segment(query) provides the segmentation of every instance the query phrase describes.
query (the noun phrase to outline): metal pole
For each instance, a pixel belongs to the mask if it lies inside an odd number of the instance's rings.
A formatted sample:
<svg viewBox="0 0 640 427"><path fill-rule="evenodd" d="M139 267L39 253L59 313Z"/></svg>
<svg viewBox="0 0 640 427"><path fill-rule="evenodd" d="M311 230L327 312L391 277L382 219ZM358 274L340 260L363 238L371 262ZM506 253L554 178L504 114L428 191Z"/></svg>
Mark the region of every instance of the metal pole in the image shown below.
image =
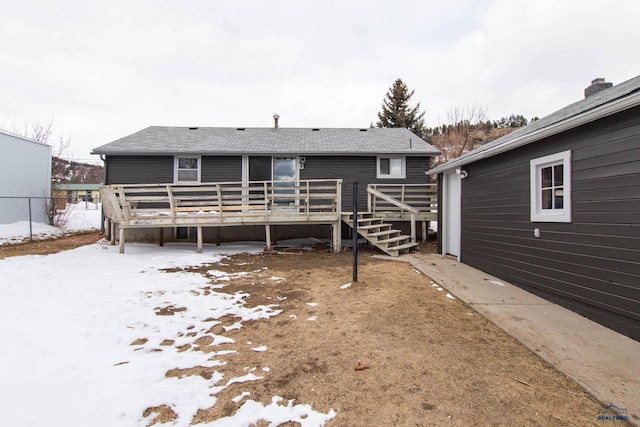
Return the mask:
<svg viewBox="0 0 640 427"><path fill-rule="evenodd" d="M30 242L34 241L33 240L32 235L32 214L31 197L29 197L28 200L29 221L29 231L30 229L29 236Z"/></svg>
<svg viewBox="0 0 640 427"><path fill-rule="evenodd" d="M352 279L354 283L357 282L357 271L358 269L357 256L358 224L358 203L357 205L358 188L357 181L353 183L353 218L352 216L353 224L353 275Z"/></svg>

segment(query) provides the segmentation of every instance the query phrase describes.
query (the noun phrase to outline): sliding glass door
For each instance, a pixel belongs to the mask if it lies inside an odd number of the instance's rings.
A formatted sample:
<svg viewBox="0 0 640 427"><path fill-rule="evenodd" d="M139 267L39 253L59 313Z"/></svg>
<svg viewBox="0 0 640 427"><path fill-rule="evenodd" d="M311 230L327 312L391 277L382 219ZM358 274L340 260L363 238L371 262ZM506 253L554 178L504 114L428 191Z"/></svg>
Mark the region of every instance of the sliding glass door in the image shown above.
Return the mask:
<svg viewBox="0 0 640 427"><path fill-rule="evenodd" d="M250 181L272 181L274 186L273 194L277 195L290 194L295 194L294 188L298 177L298 161L297 157L247 156L247 160L245 164L248 169L244 175ZM295 199L289 199L280 196L275 198L274 204L280 206L286 206L295 204Z"/></svg>
<svg viewBox="0 0 640 427"><path fill-rule="evenodd" d="M296 158L290 157L273 157L273 177L274 187L279 188L274 190L274 195L290 194L294 194L295 190L293 188L297 177ZM289 199L277 197L275 200L274 204L281 206L286 206L295 204L295 199Z"/></svg>

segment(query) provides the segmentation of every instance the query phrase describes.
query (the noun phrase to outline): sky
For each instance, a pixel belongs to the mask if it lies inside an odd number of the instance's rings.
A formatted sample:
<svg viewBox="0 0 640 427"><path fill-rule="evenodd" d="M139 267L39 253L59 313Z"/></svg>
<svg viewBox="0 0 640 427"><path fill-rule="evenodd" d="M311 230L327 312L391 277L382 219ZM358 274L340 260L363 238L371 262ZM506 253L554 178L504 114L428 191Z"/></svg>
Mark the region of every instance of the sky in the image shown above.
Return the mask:
<svg viewBox="0 0 640 427"><path fill-rule="evenodd" d="M396 78L401 78L414 93L411 104L420 103L428 127L447 123L447 112L453 107L481 106L491 120L512 114L542 117L580 99L591 80L602 77L616 85L640 74L640 56L635 53L635 44L640 38L640 3L636 0L451 0L447 1L327 0L244 0L224 1L204 0L178 1L155 0L94 2L84 1L0 0L0 129L20 132L27 124L53 122L53 143L62 138L71 141L65 157L80 161L97 160L90 153L92 149L152 125L166 126L273 127L273 114L280 114L280 127L363 127L375 124L384 96Z"/></svg>

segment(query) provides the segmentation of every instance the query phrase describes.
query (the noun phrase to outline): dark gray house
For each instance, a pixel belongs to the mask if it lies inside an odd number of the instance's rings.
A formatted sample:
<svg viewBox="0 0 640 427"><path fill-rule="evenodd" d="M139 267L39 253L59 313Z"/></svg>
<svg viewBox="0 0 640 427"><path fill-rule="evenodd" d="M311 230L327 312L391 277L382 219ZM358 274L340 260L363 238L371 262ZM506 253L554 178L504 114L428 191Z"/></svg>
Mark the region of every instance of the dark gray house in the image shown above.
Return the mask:
<svg viewBox="0 0 640 427"><path fill-rule="evenodd" d="M359 203L361 211L367 209L367 184L426 184L430 180L423 174L430 166L430 158L440 153L435 148L406 129L396 128L329 129L325 128L281 128L276 125L272 128L163 127L153 126L94 149L92 154L100 155L105 164L104 185L129 184L156 184L195 185L225 182L243 183L269 181L280 186L294 186L302 180L342 179L342 211L352 211L352 182L359 182ZM239 229L214 230L219 240L256 239L265 238L262 227L245 226ZM280 238L309 236L309 226L277 226L276 235ZM180 227L176 227L174 238L192 238ZM320 234L329 235L328 228L324 227ZM171 238L171 233L165 233L165 238Z"/></svg>
<svg viewBox="0 0 640 427"><path fill-rule="evenodd" d="M427 171L428 175L437 174L439 186L439 249L441 253L454 255L462 262L501 278L566 307L635 339L640 341L640 76L612 87L599 78L585 91L585 98L448 163Z"/></svg>

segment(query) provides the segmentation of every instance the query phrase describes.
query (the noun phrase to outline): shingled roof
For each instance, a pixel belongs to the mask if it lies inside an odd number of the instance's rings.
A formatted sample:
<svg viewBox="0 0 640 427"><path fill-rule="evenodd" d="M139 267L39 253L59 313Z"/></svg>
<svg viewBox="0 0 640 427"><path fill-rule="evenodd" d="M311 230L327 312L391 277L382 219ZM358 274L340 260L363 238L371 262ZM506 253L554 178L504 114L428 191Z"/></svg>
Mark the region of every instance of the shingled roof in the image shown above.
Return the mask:
<svg viewBox="0 0 640 427"><path fill-rule="evenodd" d="M640 105L640 75L627 81L596 93L586 98L569 105L545 117L482 146L425 173L429 175L450 171L478 160L496 155L542 139L550 136L632 107Z"/></svg>
<svg viewBox="0 0 640 427"><path fill-rule="evenodd" d="M212 155L261 154L352 155L373 154L393 154L431 156L438 155L440 151L407 129L401 128L230 128L198 127L172 127L152 126L133 134L94 149L91 154L116 155L160 155L189 154Z"/></svg>

